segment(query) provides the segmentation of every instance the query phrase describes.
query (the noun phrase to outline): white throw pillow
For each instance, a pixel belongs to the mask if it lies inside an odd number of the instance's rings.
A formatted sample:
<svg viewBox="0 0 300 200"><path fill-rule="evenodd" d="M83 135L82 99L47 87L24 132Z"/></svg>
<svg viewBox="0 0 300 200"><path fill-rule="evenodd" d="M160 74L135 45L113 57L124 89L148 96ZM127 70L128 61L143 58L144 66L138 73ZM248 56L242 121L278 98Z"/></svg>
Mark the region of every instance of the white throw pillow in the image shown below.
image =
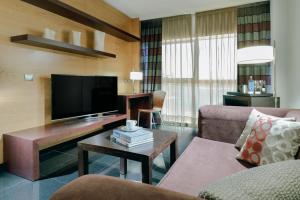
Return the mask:
<svg viewBox="0 0 300 200"><path fill-rule="evenodd" d="M260 117L253 127L251 132L242 148L237 157L238 159L243 160L252 164L259 165L263 165L276 162L295 159L295 157L298 151L300 143L300 123L275 119L271 119L270 117Z"/></svg>
<svg viewBox="0 0 300 200"><path fill-rule="evenodd" d="M246 141L247 138L250 134L252 130L252 128L257 120L261 117L268 117L274 120L278 119L288 121L294 121L297 119L293 118L281 118L269 115L267 115L258 111L255 109L253 109L250 114L247 121L246 125L241 135L237 141L235 145L235 147L239 149L243 146Z"/></svg>
<svg viewBox="0 0 300 200"><path fill-rule="evenodd" d="M261 157L260 165L262 165L288 160L293 160L297 154L300 144L300 122L293 122L280 120L276 120L272 127L263 144L262 150Z"/></svg>

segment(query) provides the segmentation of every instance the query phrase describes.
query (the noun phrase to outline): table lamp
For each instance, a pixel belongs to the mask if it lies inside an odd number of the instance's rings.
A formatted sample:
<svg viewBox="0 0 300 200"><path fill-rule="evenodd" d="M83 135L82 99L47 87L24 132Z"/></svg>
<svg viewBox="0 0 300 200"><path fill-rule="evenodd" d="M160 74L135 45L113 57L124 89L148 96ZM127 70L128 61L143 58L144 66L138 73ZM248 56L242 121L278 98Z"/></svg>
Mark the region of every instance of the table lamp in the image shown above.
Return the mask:
<svg viewBox="0 0 300 200"><path fill-rule="evenodd" d="M275 48L272 46L251 46L253 47L249 47L238 49L237 54L237 64L243 65L244 64L261 64L266 63L273 62L273 68L274 74L273 72L274 79L273 94L275 98L275 106L277 107L276 87L276 74L275 55Z"/></svg>
<svg viewBox="0 0 300 200"><path fill-rule="evenodd" d="M135 86L134 88L135 84L135 81L138 81L143 80L143 73L141 72L130 72L130 80L132 80L132 90L134 95L135 91Z"/></svg>

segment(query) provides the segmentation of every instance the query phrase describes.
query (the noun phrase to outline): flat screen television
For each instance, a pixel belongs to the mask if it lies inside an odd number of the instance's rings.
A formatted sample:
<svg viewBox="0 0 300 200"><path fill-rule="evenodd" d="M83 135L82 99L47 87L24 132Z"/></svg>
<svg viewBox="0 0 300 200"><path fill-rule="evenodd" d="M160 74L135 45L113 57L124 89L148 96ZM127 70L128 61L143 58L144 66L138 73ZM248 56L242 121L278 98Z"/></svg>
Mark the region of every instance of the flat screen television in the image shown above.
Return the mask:
<svg viewBox="0 0 300 200"><path fill-rule="evenodd" d="M118 110L117 103L118 93L117 95L118 87L118 81L117 77L101 76L85 76L63 75L58 75L55 74L51 75L52 87L52 120L75 117L80 116L91 115L95 114L102 113L114 112Z"/></svg>

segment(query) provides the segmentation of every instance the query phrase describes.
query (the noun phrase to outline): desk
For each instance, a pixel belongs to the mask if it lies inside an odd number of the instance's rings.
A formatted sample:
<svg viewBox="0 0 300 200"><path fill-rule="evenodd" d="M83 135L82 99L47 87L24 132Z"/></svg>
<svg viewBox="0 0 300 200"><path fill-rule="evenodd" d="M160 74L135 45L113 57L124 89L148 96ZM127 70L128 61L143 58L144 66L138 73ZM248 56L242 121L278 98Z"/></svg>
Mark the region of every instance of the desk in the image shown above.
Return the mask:
<svg viewBox="0 0 300 200"><path fill-rule="evenodd" d="M228 94L227 95L223 95L223 105L232 106L237 106L256 107L275 107L279 108L280 106L280 99L279 97L275 97L277 98L276 101L272 94L255 94L251 95L247 94L243 94L232 92L228 92Z"/></svg>
<svg viewBox="0 0 300 200"><path fill-rule="evenodd" d="M138 109L150 109L152 106L152 93L139 93L137 94L123 94L119 95L119 112L128 115L128 119L132 119L137 120L138 113Z"/></svg>
<svg viewBox="0 0 300 200"><path fill-rule="evenodd" d="M130 119L137 120L138 114L138 109L148 109L152 108L152 97L153 97L152 93L140 93L136 94L123 94L119 95L119 112L125 114L127 114L129 120ZM144 119L141 118L141 121L145 121L146 120L147 122L150 120Z"/></svg>

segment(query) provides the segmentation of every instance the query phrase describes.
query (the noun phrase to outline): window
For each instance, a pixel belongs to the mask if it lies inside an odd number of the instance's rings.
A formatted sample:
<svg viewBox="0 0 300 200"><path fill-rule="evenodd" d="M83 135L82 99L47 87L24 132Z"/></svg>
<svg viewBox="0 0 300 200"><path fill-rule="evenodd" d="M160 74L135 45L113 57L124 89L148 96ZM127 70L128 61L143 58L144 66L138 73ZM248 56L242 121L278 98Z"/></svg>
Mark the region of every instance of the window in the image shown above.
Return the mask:
<svg viewBox="0 0 300 200"><path fill-rule="evenodd" d="M236 34L227 34L225 35L220 35L201 37L198 38L199 52L199 80L211 80L209 81L217 80L225 82L230 81L236 81L236 68L231 66L236 66L235 59L235 53L237 48L236 43L237 39Z"/></svg>
<svg viewBox="0 0 300 200"><path fill-rule="evenodd" d="M163 41L162 48L162 55L163 59L162 68L162 73L164 78L181 78L179 79L193 78L193 65L192 48L193 46L191 42L187 39L182 39L184 40L168 41Z"/></svg>
<svg viewBox="0 0 300 200"><path fill-rule="evenodd" d="M173 19L169 18L163 22L162 43L162 90L166 91L167 95L162 114L165 120L182 124L189 124L196 125L199 107L205 105L217 105L222 104L223 96L228 91L232 91L236 89L237 66L235 61L237 46L237 33L233 31L237 24L233 22L230 30L225 30L221 21L217 22L213 18L215 25L211 26L211 15L204 14L198 22L203 23L199 27L193 28L197 23L187 16L179 19L175 17ZM203 31L196 37L192 37L192 30L196 31L197 28ZM223 12L215 12L216 19L221 20ZM234 10L230 10L230 19L234 19ZM192 28L189 24L193 24ZM202 30L207 28L210 30Z"/></svg>

